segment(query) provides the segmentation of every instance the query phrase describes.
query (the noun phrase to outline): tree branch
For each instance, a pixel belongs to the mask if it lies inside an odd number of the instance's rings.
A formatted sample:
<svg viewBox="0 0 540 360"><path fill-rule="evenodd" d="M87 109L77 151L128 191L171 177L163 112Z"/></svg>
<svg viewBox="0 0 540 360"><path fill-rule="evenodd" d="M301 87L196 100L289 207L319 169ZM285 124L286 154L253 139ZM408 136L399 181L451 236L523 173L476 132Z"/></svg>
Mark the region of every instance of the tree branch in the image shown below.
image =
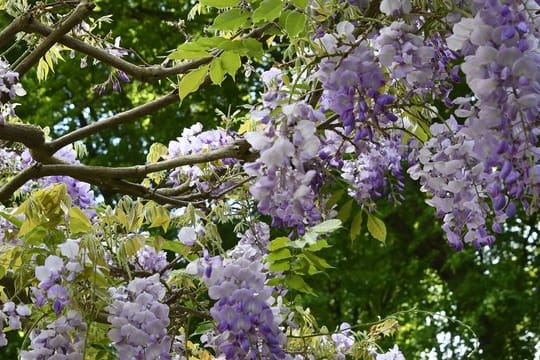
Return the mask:
<svg viewBox="0 0 540 360"><path fill-rule="evenodd" d="M245 141L240 141L234 144L227 145L219 149L213 150L206 153L187 155L151 164L131 166L127 167L115 167L95 166L64 164L51 164L43 165L40 171L41 176L51 176L64 175L79 179L84 177L108 179L139 178L151 173L167 170L186 165L191 165L213 161L226 158L236 158L243 159L249 156L249 144Z"/></svg>
<svg viewBox="0 0 540 360"><path fill-rule="evenodd" d="M31 17L31 12L26 12L16 18L6 27L0 32L0 47L4 46L8 42L19 32L23 31L23 30Z"/></svg>
<svg viewBox="0 0 540 360"><path fill-rule="evenodd" d="M70 15L69 15L61 22L57 28L51 31L48 35L28 56L24 58L14 70L19 73L21 78L32 66L38 62L40 58L44 56L49 49L63 36L79 23L91 12L95 5L88 2L88 0L82 0L80 2Z"/></svg>
<svg viewBox="0 0 540 360"><path fill-rule="evenodd" d="M165 67L157 65L149 66L138 66L111 54L104 50L90 45L82 41L68 35L64 35L57 40L64 45L72 49L88 55L100 61L126 73L130 76L138 80L147 82L154 81L175 75L183 74L202 65L209 63L213 57L202 58L171 67ZM23 29L43 36L48 36L54 30L49 27L32 18Z"/></svg>
<svg viewBox="0 0 540 360"><path fill-rule="evenodd" d="M142 185L126 181L125 178L139 178L153 172L172 169L180 166L197 164L226 158L249 159L254 155L250 151L250 146L244 139L233 144L205 153L182 156L152 164L127 167L110 167L67 164L53 157L44 158L44 164L38 163L22 171L0 189L0 201L6 201L19 188L29 180L49 176L68 176L93 185L122 194L132 195L156 201L161 204L170 204L184 207L188 202L187 200L169 195L165 192L149 189Z"/></svg>
<svg viewBox="0 0 540 360"><path fill-rule="evenodd" d="M177 91L176 90L160 98L118 114L104 120L101 120L75 130L59 138L45 144L50 154L53 154L61 148L67 145L96 133L104 129L120 124L128 122L155 112L179 100Z"/></svg>
<svg viewBox="0 0 540 360"><path fill-rule="evenodd" d="M44 146L45 142L45 136L43 132L39 127L32 125L27 124L11 123L6 123L0 126L0 140L3 140L13 142L18 142L23 144L29 148L40 148Z"/></svg>

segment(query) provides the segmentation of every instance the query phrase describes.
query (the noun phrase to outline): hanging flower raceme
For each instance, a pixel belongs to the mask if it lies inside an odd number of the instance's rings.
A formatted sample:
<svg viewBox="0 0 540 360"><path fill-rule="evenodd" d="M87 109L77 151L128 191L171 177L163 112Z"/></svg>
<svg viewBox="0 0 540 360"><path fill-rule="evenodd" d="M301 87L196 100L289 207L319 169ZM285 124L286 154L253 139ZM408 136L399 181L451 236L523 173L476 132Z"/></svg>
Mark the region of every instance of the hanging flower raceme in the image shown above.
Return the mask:
<svg viewBox="0 0 540 360"><path fill-rule="evenodd" d="M9 117L15 117L16 115L14 111L15 107L19 104L10 102L17 97L26 95L26 92L19 81L19 74L11 70L9 63L0 58L0 125L4 124Z"/></svg>
<svg viewBox="0 0 540 360"><path fill-rule="evenodd" d="M443 227L451 244L460 249L463 241L477 245L490 244L495 239L489 232L486 222L492 221L491 229L495 232L501 232L501 223L516 214L516 202L520 202L527 213L533 213L540 206L540 150L537 143L540 127L538 115L540 108L540 53L538 49L539 35L537 11L540 7L535 1L510 1L503 3L488 1L481 3L474 19L465 18L455 25L453 35L447 39L451 49L460 50L466 57L461 67L466 76L466 81L473 93L473 97L456 99L455 103L459 105L456 115L466 119L461 126L453 119L448 120L445 125L432 125L433 138L425 143L419 153L418 164L408 170L412 177L421 181L424 190L434 195L429 202L444 220Z"/></svg>
<svg viewBox="0 0 540 360"><path fill-rule="evenodd" d="M280 326L284 309L276 301L273 296L274 288L265 284L269 275L262 262L261 251L254 243L261 241L267 241L267 233L264 228L257 226L243 237L243 242L230 251L227 258L205 256L188 266L188 272L199 275L207 286L209 297L216 301L210 312L216 323L216 329L204 335L206 343L227 359L285 359L287 355L283 349L287 339Z"/></svg>
<svg viewBox="0 0 540 360"><path fill-rule="evenodd" d="M160 283L159 273L146 278L136 278L127 285L109 289L113 303L107 307L106 311L110 314L107 319L112 326L108 334L118 352L120 360L137 359L170 359L171 339L166 332L169 324L169 307L162 302L166 293L166 287Z"/></svg>

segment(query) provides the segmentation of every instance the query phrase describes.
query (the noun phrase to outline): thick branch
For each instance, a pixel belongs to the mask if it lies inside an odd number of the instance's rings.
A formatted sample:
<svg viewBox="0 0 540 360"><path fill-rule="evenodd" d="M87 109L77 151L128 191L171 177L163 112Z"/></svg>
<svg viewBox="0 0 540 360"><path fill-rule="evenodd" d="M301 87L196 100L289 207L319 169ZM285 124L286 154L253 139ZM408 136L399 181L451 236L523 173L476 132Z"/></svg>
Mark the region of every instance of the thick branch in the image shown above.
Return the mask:
<svg viewBox="0 0 540 360"><path fill-rule="evenodd" d="M179 100L177 91L173 91L167 95L150 102L118 114L104 120L98 121L73 131L65 135L46 144L50 154L53 154L61 148L67 145L96 133L104 129L128 122L153 113Z"/></svg>
<svg viewBox="0 0 540 360"><path fill-rule="evenodd" d="M31 125L26 124L10 123L6 123L0 126L0 140L3 140L13 142L18 142L23 144L29 148L39 148L43 146L45 142L45 136L42 130L38 127Z"/></svg>
<svg viewBox="0 0 540 360"><path fill-rule="evenodd" d="M124 178L132 178L141 177L150 173L174 168L185 165L190 165L228 158L248 159L252 157L249 145L246 141L240 141L206 153L183 156L153 164L119 168L109 167L66 164L53 157L44 159L45 164L38 163L22 171L0 189L0 201L4 201L10 198L12 194L29 180L49 176L68 176L113 192L141 197L163 204L170 204L184 207L187 203L186 199L177 198L169 194L148 189L142 185L125 181Z"/></svg>
<svg viewBox="0 0 540 360"><path fill-rule="evenodd" d="M138 66L111 54L104 50L90 45L82 41L70 36L65 35L59 38L59 42L72 49L88 55L119 70L123 71L130 76L141 81L153 81L176 75L183 74L202 65L209 63L212 59L212 57L194 60L189 62L172 67L165 67L157 65L149 66ZM54 30L49 27L41 23L35 19L31 19L25 28L25 30L44 36L47 36Z"/></svg>
<svg viewBox="0 0 540 360"><path fill-rule="evenodd" d="M40 58L44 56L49 49L63 36L79 23L91 12L95 5L91 4L86 0L82 0L73 11L73 12L64 19L56 29L52 30L48 36L26 57L21 61L14 71L18 72L20 76L24 75L32 66L38 62Z"/></svg>
<svg viewBox="0 0 540 360"><path fill-rule="evenodd" d="M4 46L7 43L19 32L23 30L25 26L28 22L30 18L30 13L27 12L16 18L6 27L0 32L0 47Z"/></svg>

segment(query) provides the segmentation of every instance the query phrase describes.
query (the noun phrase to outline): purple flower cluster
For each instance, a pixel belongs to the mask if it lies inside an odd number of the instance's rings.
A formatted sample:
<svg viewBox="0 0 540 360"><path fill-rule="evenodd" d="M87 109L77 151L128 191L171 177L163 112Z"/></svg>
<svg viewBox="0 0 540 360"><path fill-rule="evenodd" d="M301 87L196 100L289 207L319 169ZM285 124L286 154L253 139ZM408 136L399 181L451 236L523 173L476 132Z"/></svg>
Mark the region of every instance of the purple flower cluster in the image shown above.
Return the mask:
<svg viewBox="0 0 540 360"><path fill-rule="evenodd" d="M490 244L494 239L487 230L486 219L492 219L492 231L501 232L501 223L516 213L516 202L520 202L529 214L538 209L540 193L540 149L537 141L540 130L538 115L540 108L540 54L538 50L539 32L537 11L540 7L536 2L508 1L502 3L490 1L476 2L480 6L474 19L465 18L455 25L453 35L448 38L450 48L461 51L466 57L461 67L474 96L454 100L459 107L455 114L466 119L461 127L453 118L442 125L432 125L433 138L425 143L419 154L419 163L409 170L412 177L420 179L424 190L434 195L430 203L444 219L444 228L452 245L460 249L463 241L477 245Z"/></svg>
<svg viewBox="0 0 540 360"><path fill-rule="evenodd" d="M120 360L142 359L170 359L171 339L166 332L169 324L169 307L161 302L165 298L166 290L164 285L160 283L159 275L155 274L146 278L136 278L129 282L128 286L109 289L113 303L106 308L109 314L108 320L112 327L108 334L118 352Z"/></svg>
<svg viewBox="0 0 540 360"><path fill-rule="evenodd" d="M204 336L206 343L215 349L218 355L223 356L227 359L283 359L287 357L283 349L286 342L286 337L280 328L282 308L276 303L273 296L274 288L266 285L268 274L263 265L259 249L247 244L239 245L229 253L230 258L215 257L211 258L206 254L205 258L189 265L188 271L202 277L203 282L207 285L210 298L217 301L209 311L217 324L216 329Z"/></svg>
<svg viewBox="0 0 540 360"><path fill-rule="evenodd" d="M37 288L33 287L31 290L35 298L35 305L38 307L44 306L48 300L52 301L52 304L54 311L59 316L63 309L69 302L68 294L65 288L61 285L62 281L62 275L65 271L65 265L63 260L59 257L55 255L51 255L47 257L43 266L36 266L35 271L36 278L40 281Z"/></svg>
<svg viewBox="0 0 540 360"><path fill-rule="evenodd" d="M173 158L193 154L197 154L217 149L223 146L234 142L234 138L225 131L220 129L205 131L204 132L201 123L197 123L189 128L185 128L180 136L175 140L170 142L168 148L168 158ZM213 163L204 168L196 165L186 165L178 168L169 174L169 183L176 186L188 181L191 186L196 186L203 192L213 191L218 193L221 189L215 183L217 179L216 175L224 167ZM221 159L222 165L231 165L237 162L233 159Z"/></svg>
<svg viewBox="0 0 540 360"><path fill-rule="evenodd" d="M53 309L58 316L67 304L69 304L69 298L64 283L73 281L76 275L83 270L82 260L79 254L79 241L69 239L58 247L62 255L67 258L67 262L57 255L49 255L46 259L44 265L35 267L35 276L40 281L37 287L31 287L35 302L35 306L40 307L45 305L51 300Z"/></svg>
<svg viewBox="0 0 540 360"><path fill-rule="evenodd" d="M391 78L400 81L413 94L430 95L442 97L446 97L452 88L451 84L447 80L459 81L458 73L459 67L455 66L449 72L449 63L456 58L455 54L447 48L439 35L425 40L423 36L419 35L416 26L399 21L381 29L378 36L373 41L374 46L378 51L378 58L380 63L388 68Z"/></svg>
<svg viewBox="0 0 540 360"><path fill-rule="evenodd" d="M150 273L155 273L159 272L165 268L168 264L165 251L161 251L157 252L153 247L145 245L137 251L137 253L132 260L132 262L137 270L141 270Z"/></svg>
<svg viewBox="0 0 540 360"><path fill-rule="evenodd" d="M18 96L23 96L27 93L19 82L19 75L17 72L11 71L9 63L1 59L0 60L0 125L4 124L9 117L15 117L16 115L14 111L15 107L19 104L13 103L9 100L14 100ZM10 98L6 103L4 99L6 97Z"/></svg>
<svg viewBox="0 0 540 360"><path fill-rule="evenodd" d="M336 355L335 360L342 360L346 359L346 355L355 343L355 340L352 334L351 327L349 323L343 322L339 328L339 332L331 335L331 338L336 348Z"/></svg>
<svg viewBox="0 0 540 360"><path fill-rule="evenodd" d="M361 204L369 208L374 207L371 203L373 200L387 194L392 201L397 202L403 199L401 193L404 187L401 163L403 159L406 146L402 144L402 140L401 136L394 136L390 138L383 138L374 143L365 142L359 145L362 149L356 148L357 155L354 159L348 160L343 160L343 164L341 170L341 176L350 183L349 194Z"/></svg>
<svg viewBox="0 0 540 360"><path fill-rule="evenodd" d="M27 317L31 315L31 310L27 305L23 304L15 305L15 303L9 301L4 304L0 313L0 347L6 346L8 342L4 332L4 326L6 322L10 330L14 330L21 329L21 318Z"/></svg>
<svg viewBox="0 0 540 360"><path fill-rule="evenodd" d="M255 162L245 164L244 169L248 175L256 177L256 181L250 188L250 192L258 202L258 210L262 213L272 216L272 226L295 228L302 234L306 226L312 225L320 221L321 215L320 210L317 205L316 196L320 182L317 175L317 171L311 168L315 162L320 149L321 143L316 133L316 124L325 118L323 114L301 100L290 104L282 104L280 98L281 91L275 89L282 84L280 71L273 69L261 75L271 96L263 96L263 106L267 106L262 110L254 110L252 114L253 118L259 120L264 129L260 131L246 133L245 137L252 147L260 153L259 159Z"/></svg>
<svg viewBox="0 0 540 360"><path fill-rule="evenodd" d="M371 139L374 134L374 129L388 124L398 119L388 108L395 102L394 97L380 90L386 83L386 76L381 67L376 61L373 50L367 46L366 42L357 39L353 33L354 25L348 22L342 22L337 25L336 34L327 34L317 40L329 55L320 62L318 71L314 75L322 84L324 90L321 99L321 110L330 110L338 115L347 136L353 137L355 142L366 138Z"/></svg>
<svg viewBox="0 0 540 360"><path fill-rule="evenodd" d="M41 360L58 359L83 360L83 355L84 351L87 326L82 320L81 314L70 309L65 316L61 316L56 320L48 325L45 329L34 329L30 335L30 350L21 352L21 359L26 360Z"/></svg>

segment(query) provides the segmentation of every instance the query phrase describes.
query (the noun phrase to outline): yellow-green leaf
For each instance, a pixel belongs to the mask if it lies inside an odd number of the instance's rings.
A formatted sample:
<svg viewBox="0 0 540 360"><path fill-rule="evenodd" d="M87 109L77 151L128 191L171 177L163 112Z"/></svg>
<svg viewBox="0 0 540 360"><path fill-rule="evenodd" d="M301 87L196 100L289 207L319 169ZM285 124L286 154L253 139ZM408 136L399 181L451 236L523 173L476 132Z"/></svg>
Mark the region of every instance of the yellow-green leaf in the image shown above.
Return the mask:
<svg viewBox="0 0 540 360"><path fill-rule="evenodd" d="M209 74L210 72L210 78L214 84L220 85L225 77L225 73L221 63L221 58L217 57L219 58L216 58L211 62L210 67Z"/></svg>
<svg viewBox="0 0 540 360"><path fill-rule="evenodd" d="M91 229L91 223L84 212L80 208L76 207L69 208L69 230L74 234L88 233Z"/></svg>
<svg viewBox="0 0 540 360"><path fill-rule="evenodd" d="M180 81L179 86L179 95L182 100L188 95L198 90L204 81L209 69L209 65L204 65L184 75Z"/></svg>
<svg viewBox="0 0 540 360"><path fill-rule="evenodd" d="M263 0L260 6L254 11L253 16L253 23L258 22L262 20L270 21L276 19L280 15L283 8L283 4L281 0Z"/></svg>
<svg viewBox="0 0 540 360"><path fill-rule="evenodd" d="M217 8L224 8L237 6L239 2L239 0L200 0L200 4Z"/></svg>
<svg viewBox="0 0 540 360"><path fill-rule="evenodd" d="M302 13L297 12L292 10L287 16L285 22L285 29L290 38L292 38L298 35L304 31L307 17Z"/></svg>
<svg viewBox="0 0 540 360"><path fill-rule="evenodd" d="M234 78L236 71L240 68L241 64L241 59L239 54L233 51L226 51L220 56L221 62L221 64L225 72L229 74Z"/></svg>
<svg viewBox="0 0 540 360"><path fill-rule="evenodd" d="M382 242L383 243L385 243L386 239L387 232L386 227L383 221L370 213L368 213L367 226L367 228L371 235L376 239Z"/></svg>
<svg viewBox="0 0 540 360"><path fill-rule="evenodd" d="M354 217L351 224L350 231L350 240L354 240L359 236L361 232L362 220L362 212L358 212Z"/></svg>
<svg viewBox="0 0 540 360"><path fill-rule="evenodd" d="M289 243L290 239L287 237L278 237L270 242L268 246L268 250L271 251L275 251L279 249L287 247Z"/></svg>
<svg viewBox="0 0 540 360"><path fill-rule="evenodd" d="M249 13L241 9L235 8L229 10L218 15L214 20L212 27L213 29L227 31L234 31L238 29L243 26L248 24L248 17Z"/></svg>

